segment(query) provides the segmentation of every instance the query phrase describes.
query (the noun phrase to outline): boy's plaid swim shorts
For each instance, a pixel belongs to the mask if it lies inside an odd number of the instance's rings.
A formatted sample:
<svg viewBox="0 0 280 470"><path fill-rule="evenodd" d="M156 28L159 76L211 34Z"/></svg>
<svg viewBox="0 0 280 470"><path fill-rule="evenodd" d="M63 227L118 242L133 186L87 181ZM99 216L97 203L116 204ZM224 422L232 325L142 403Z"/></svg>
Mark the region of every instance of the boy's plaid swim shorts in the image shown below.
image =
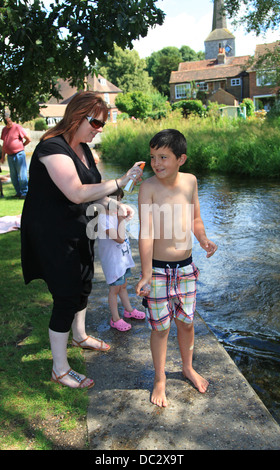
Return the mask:
<svg viewBox="0 0 280 470"><path fill-rule="evenodd" d="M171 263L153 260L153 270L151 286L151 290L149 294L144 300L144 304L148 310L147 319L148 317L149 327L153 330L162 331L168 329L171 321L173 317L188 324L192 323L196 306L196 284L199 275L199 271L192 261L191 257L186 260L178 262Z"/></svg>

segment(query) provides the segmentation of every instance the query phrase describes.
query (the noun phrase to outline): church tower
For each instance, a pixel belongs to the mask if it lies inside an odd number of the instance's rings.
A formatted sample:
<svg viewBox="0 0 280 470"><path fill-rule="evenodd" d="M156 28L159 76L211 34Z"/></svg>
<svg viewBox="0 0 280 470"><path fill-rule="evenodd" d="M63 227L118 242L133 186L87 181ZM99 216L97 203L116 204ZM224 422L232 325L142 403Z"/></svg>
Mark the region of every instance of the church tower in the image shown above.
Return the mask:
<svg viewBox="0 0 280 470"><path fill-rule="evenodd" d="M213 15L212 30L206 39L204 43L205 47L205 59L216 59L219 53L220 49L224 49L227 56L230 57L235 56L235 37L227 28L227 22L226 17L223 13L224 1L222 0L214 0Z"/></svg>

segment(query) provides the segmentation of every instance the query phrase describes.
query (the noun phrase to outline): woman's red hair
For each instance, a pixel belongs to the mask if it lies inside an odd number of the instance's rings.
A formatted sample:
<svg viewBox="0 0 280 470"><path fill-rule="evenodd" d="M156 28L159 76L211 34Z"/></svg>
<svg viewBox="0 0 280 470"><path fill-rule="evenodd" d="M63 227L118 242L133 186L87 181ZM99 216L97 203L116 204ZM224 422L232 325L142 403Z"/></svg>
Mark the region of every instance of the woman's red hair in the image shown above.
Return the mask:
<svg viewBox="0 0 280 470"><path fill-rule="evenodd" d="M95 117L102 115L104 123L108 117L108 109L107 105L100 95L92 91L83 91L76 94L67 105L63 119L55 126L47 131L41 138L42 141L62 134L68 134L70 144L78 128L81 124L84 118L88 116Z"/></svg>

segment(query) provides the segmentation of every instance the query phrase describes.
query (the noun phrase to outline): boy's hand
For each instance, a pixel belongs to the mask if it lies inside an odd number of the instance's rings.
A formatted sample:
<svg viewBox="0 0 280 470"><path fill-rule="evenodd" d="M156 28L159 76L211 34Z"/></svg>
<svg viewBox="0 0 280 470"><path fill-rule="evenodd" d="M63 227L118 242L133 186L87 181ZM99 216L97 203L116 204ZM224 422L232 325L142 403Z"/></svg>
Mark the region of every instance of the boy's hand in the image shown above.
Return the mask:
<svg viewBox="0 0 280 470"><path fill-rule="evenodd" d="M208 258L212 256L217 250L218 248L216 244L210 240L206 238L200 242L200 245L207 253L206 257Z"/></svg>
<svg viewBox="0 0 280 470"><path fill-rule="evenodd" d="M151 289L150 285L146 280L142 278L137 284L135 290L136 290L136 294L143 297L149 295Z"/></svg>
<svg viewBox="0 0 280 470"><path fill-rule="evenodd" d="M118 203L118 217L122 217L128 220L131 220L133 217L135 212L133 208L132 207L125 204L120 203L119 205Z"/></svg>

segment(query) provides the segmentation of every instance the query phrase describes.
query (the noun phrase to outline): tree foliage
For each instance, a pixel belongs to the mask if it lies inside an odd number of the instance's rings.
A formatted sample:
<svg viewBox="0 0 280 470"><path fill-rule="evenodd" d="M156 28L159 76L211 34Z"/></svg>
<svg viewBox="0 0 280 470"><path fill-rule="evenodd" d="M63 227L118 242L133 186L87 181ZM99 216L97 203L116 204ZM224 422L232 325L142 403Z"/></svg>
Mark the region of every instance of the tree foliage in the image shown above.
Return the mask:
<svg viewBox="0 0 280 470"><path fill-rule="evenodd" d="M48 9L41 0L0 0L0 58L2 67L0 77L0 111L3 115L5 108L9 108L14 119L28 120L38 113L40 102L47 98L58 94L54 86L56 77L71 79L71 85L82 87L84 77L93 71L96 60L102 60L109 53L113 53L115 43L122 48L133 48L132 41L146 35L150 26L163 23L164 13L155 6L155 0L122 0L117 2L113 0L85 0L81 1L73 0L66 0L62 2L55 0Z"/></svg>
<svg viewBox="0 0 280 470"><path fill-rule="evenodd" d="M177 70L180 62L200 60L204 57L204 53L200 52L196 53L188 46L183 46L179 49L176 47L166 47L156 52L154 52L146 59L147 63L147 67L149 74L153 79L153 85L158 91L168 97L170 93L169 81L171 71Z"/></svg>
<svg viewBox="0 0 280 470"><path fill-rule="evenodd" d="M142 91L135 91L124 94L119 94L116 99L116 104L119 110L131 117L138 119L143 119L149 117L155 119L166 117L170 106L166 98L157 92L153 93L146 93Z"/></svg>
<svg viewBox="0 0 280 470"><path fill-rule="evenodd" d="M187 118L188 117L192 114L199 115L197 116L203 117L205 114L205 110L202 101L198 100L182 100L172 104L172 108L173 110L177 109L181 110L183 117Z"/></svg>
<svg viewBox="0 0 280 470"><path fill-rule="evenodd" d="M247 31L249 32L253 31L258 35L265 32L269 29L275 30L279 28L280 16L280 4L279 0L224 0L224 7L225 11L229 17L235 19L235 23L243 23L245 26Z"/></svg>
<svg viewBox="0 0 280 470"><path fill-rule="evenodd" d="M99 61L97 65L97 69L99 73L121 89L125 93L135 91L149 91L152 87L152 79L148 74L146 67L146 60L140 58L138 52L134 50L123 49L116 45L115 45L113 54L107 54L106 59L101 62Z"/></svg>

